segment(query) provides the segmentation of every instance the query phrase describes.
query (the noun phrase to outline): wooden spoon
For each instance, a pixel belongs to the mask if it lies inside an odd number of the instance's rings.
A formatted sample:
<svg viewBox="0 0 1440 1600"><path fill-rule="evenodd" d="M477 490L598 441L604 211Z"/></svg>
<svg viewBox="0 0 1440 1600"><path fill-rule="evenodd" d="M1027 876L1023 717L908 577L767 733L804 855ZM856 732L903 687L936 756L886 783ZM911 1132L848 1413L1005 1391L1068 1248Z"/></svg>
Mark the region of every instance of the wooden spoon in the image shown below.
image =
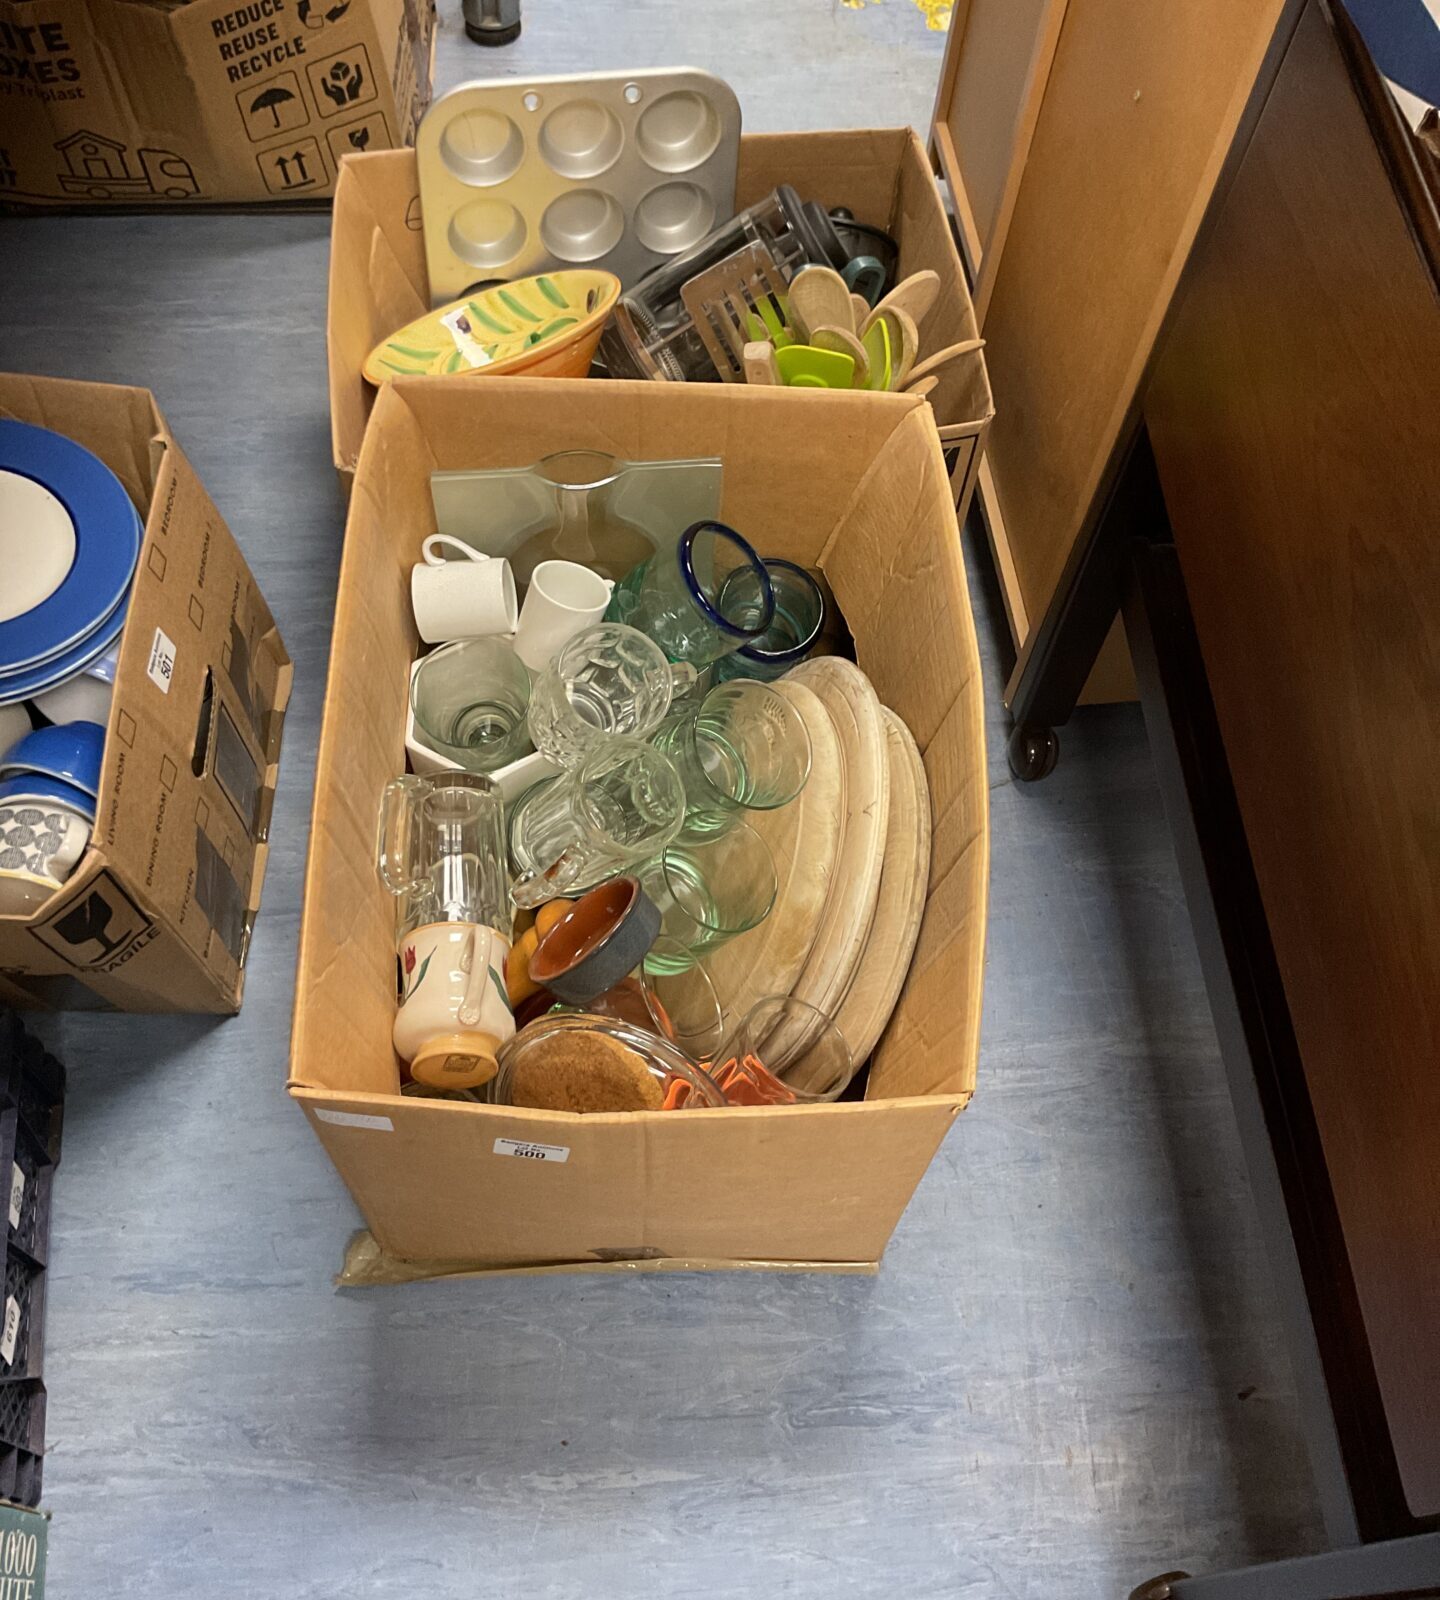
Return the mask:
<svg viewBox="0 0 1440 1600"><path fill-rule="evenodd" d="M939 378L932 375L922 378L918 381L907 386L903 392L918 398L925 398L937 388L939 383Z"/></svg>
<svg viewBox="0 0 1440 1600"><path fill-rule="evenodd" d="M854 334L846 328L829 326L820 326L813 331L810 340L812 346L851 356L856 365L852 385L856 389L868 388L870 374L868 353L866 348Z"/></svg>
<svg viewBox="0 0 1440 1600"><path fill-rule="evenodd" d="M743 346L743 360L746 382L752 385L780 385L780 378L776 362L775 347L768 341L751 341Z"/></svg>
<svg viewBox="0 0 1440 1600"><path fill-rule="evenodd" d="M918 351L918 331L912 318L903 310L883 307L883 303L871 317L871 325L878 321L885 323L889 338L891 374L889 386L892 391L902 388L916 359Z"/></svg>
<svg viewBox="0 0 1440 1600"><path fill-rule="evenodd" d="M806 342L814 343L811 336L818 328L835 327L855 332L854 316L850 291L839 274L829 267L809 265L802 268L791 281L788 292L790 316Z"/></svg>
<svg viewBox="0 0 1440 1600"><path fill-rule="evenodd" d="M870 316L871 307L868 301L861 295L851 292L851 299L854 327L858 335L865 326Z"/></svg>
<svg viewBox="0 0 1440 1600"><path fill-rule="evenodd" d="M913 383L934 373L961 357L979 350L985 346L984 338L974 338L942 349L914 366L909 375L909 382Z"/></svg>
<svg viewBox="0 0 1440 1600"><path fill-rule="evenodd" d="M931 269L925 269L903 280L882 299L870 315L870 321L885 312L898 310L906 313L917 326L933 306L939 294L940 282L938 273Z"/></svg>

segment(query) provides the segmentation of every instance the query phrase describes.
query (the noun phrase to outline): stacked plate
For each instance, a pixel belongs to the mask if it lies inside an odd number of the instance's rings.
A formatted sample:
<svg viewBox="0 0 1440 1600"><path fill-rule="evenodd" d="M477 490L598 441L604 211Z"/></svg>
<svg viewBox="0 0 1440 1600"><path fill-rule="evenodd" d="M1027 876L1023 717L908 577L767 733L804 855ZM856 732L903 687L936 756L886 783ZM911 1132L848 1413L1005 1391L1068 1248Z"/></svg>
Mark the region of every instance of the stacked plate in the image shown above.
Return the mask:
<svg viewBox="0 0 1440 1600"><path fill-rule="evenodd" d="M806 788L792 805L748 818L773 848L780 886L773 910L760 928L714 953L707 965L727 1019L741 1016L763 996L791 993L836 1019L859 1065L872 1053L897 1005L918 939L930 869L931 813L928 783L918 747L902 719L881 704L865 672L848 660L828 655L801 663L773 685L800 713L811 739L812 767Z"/></svg>
<svg viewBox="0 0 1440 1600"><path fill-rule="evenodd" d="M30 699L87 672L114 645L122 630L143 534L143 522L119 479L98 457L63 435L18 421L0 419L0 707Z"/></svg>

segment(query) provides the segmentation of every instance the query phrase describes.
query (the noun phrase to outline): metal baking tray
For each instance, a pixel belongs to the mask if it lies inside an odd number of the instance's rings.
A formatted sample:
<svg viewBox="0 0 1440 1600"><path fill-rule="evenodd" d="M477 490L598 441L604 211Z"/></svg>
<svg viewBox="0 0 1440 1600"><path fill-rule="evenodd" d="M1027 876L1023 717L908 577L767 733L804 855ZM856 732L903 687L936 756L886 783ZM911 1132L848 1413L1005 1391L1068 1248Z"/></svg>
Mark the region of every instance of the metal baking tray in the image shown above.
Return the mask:
<svg viewBox="0 0 1440 1600"><path fill-rule="evenodd" d="M613 271L627 288L647 272L688 248L733 214L741 114L737 96L722 80L697 68L482 81L460 86L435 100L417 130L416 149L431 304L444 304L483 284L581 264Z"/></svg>

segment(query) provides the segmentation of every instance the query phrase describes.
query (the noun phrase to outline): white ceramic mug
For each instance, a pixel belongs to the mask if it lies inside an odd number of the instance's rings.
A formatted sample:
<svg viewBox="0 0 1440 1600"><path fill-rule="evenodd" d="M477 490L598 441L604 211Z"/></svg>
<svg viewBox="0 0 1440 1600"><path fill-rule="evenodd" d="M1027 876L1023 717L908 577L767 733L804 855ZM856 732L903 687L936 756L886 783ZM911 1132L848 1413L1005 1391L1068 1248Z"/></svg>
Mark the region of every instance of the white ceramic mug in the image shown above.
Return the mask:
<svg viewBox="0 0 1440 1600"><path fill-rule="evenodd" d="M532 672L541 672L570 639L601 620L609 604L613 583L578 563L549 559L535 566L522 610L514 643L515 652Z"/></svg>
<svg viewBox="0 0 1440 1600"><path fill-rule="evenodd" d="M396 1051L409 1065L415 1081L436 1088L472 1088L489 1081L497 1071L496 1051L516 1031L506 989L505 966L511 946L498 930L471 923L439 923L420 926L398 939L402 989L392 1036Z"/></svg>
<svg viewBox="0 0 1440 1600"><path fill-rule="evenodd" d="M517 592L510 564L505 558L491 558L451 535L433 534L422 545L423 561L411 568L411 598L419 638L430 643L514 633L517 626ZM448 558L443 552L446 546L460 553L459 559Z"/></svg>

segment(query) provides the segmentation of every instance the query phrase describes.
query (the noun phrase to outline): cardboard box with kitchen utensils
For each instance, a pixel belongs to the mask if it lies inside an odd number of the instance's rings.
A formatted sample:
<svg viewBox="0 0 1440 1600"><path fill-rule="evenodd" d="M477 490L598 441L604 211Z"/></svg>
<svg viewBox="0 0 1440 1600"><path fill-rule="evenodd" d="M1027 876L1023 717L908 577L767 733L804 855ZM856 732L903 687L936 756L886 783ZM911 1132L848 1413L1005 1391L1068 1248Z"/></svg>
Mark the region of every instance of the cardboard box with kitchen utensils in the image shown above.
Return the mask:
<svg viewBox="0 0 1440 1600"><path fill-rule="evenodd" d="M395 150L346 158L336 189L332 226L327 333L333 454L344 487L349 488L376 391L362 376L362 363L377 344L430 307L414 150ZM898 277L929 268L940 274L940 295L924 324L924 352L931 353L975 337L977 328L964 273L934 176L919 138L909 129L741 135L737 178L736 207L748 207L782 183L828 207L847 207L858 220L888 231L899 243ZM949 461L955 497L962 519L972 493L994 407L982 352L946 367L930 400Z"/></svg>
<svg viewBox="0 0 1440 1600"><path fill-rule="evenodd" d="M383 1248L395 1257L480 1270L769 1266L853 1272L873 1268L936 1149L975 1088L989 863L983 688L951 490L932 411L911 395L808 394L730 385L507 378L500 408L493 383L440 377L397 380L380 392L359 458L339 586L303 910L289 1086ZM933 799L933 861L919 945L897 1010L870 1064L864 1101L784 1108L584 1116L401 1096L391 1033L396 1001L394 901L377 879L374 826L383 785L404 768L409 664L417 650L407 579L423 539L434 531L431 471L523 465L561 448L603 449L633 460L724 453L722 516L773 554L822 567L853 631L859 663L919 742Z"/></svg>
<svg viewBox="0 0 1440 1600"><path fill-rule="evenodd" d="M429 99L435 17L434 0L198 0L166 5L154 0L0 0L0 208L187 206L210 204L313 204L331 194L343 155L407 144Z"/></svg>
<svg viewBox="0 0 1440 1600"><path fill-rule="evenodd" d="M292 666L273 619L237 546L146 389L0 374L0 414L64 434L100 457L118 476L145 522L111 704L95 826L86 852L63 887L29 917L0 916L0 1002L23 1006L105 1005L133 1011L234 1012L242 1001L245 960L265 874L268 835Z"/></svg>

